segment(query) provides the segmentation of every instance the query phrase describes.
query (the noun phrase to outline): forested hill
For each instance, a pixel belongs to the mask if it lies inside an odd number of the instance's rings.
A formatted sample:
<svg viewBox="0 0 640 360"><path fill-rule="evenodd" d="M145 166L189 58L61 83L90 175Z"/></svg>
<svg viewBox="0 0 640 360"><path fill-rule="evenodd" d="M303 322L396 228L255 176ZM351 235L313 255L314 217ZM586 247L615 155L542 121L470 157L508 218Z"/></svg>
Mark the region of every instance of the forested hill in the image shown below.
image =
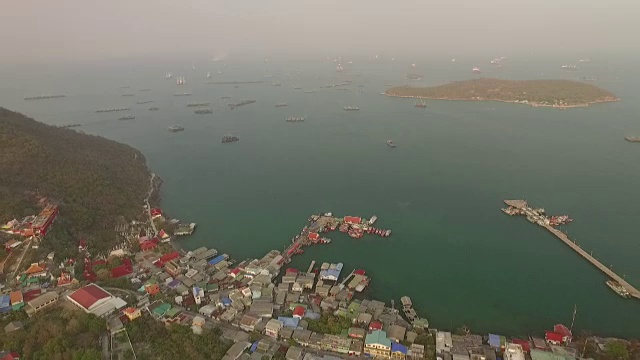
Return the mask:
<svg viewBox="0 0 640 360"><path fill-rule="evenodd" d="M42 208L37 201L44 197L49 198L60 205L60 215L53 228L63 227L67 235L54 240L69 243L64 245L77 246L78 237L84 237L99 250L109 248L115 240L114 226L119 216L131 219L140 216L144 199L149 189L150 174L146 166L144 156L134 148L105 138L79 133L70 129L54 127L36 121L21 114L0 107L0 223L38 213Z"/></svg>

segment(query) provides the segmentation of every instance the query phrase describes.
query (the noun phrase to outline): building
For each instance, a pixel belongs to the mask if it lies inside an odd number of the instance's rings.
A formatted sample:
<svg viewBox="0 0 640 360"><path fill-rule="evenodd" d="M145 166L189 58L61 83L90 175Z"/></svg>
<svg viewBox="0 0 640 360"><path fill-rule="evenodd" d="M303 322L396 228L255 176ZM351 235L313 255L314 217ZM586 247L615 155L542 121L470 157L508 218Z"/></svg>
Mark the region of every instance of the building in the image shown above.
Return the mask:
<svg viewBox="0 0 640 360"><path fill-rule="evenodd" d="M38 277L45 277L47 274L46 264L32 263L28 269L25 272L29 278Z"/></svg>
<svg viewBox="0 0 640 360"><path fill-rule="evenodd" d="M306 310L303 306L296 306L293 311L293 317L295 317L301 319L303 318Z"/></svg>
<svg viewBox="0 0 640 360"><path fill-rule="evenodd" d="M19 290L17 290L10 293L10 302L13 310L15 311L20 309L26 304L24 304L22 292Z"/></svg>
<svg viewBox="0 0 640 360"><path fill-rule="evenodd" d="M351 348L352 339L343 337L336 335L325 335L320 341L320 348L325 351L329 351L344 354L348 354Z"/></svg>
<svg viewBox="0 0 640 360"><path fill-rule="evenodd" d="M504 353L504 360L525 360L525 354L521 346L517 344L509 343L507 343Z"/></svg>
<svg viewBox="0 0 640 360"><path fill-rule="evenodd" d="M361 339L362 339L365 337L366 333L365 329L353 327L350 327L348 331L348 336L352 338Z"/></svg>
<svg viewBox="0 0 640 360"><path fill-rule="evenodd" d="M556 324L553 331L545 331L545 340L550 343L554 345L564 345L569 344L572 340L572 333L565 325L561 324Z"/></svg>
<svg viewBox="0 0 640 360"><path fill-rule="evenodd" d="M235 360L239 358L244 352L247 348L248 349L251 345L252 344L246 341L242 341L244 342L238 342L232 345L222 359L225 360Z"/></svg>
<svg viewBox="0 0 640 360"><path fill-rule="evenodd" d="M406 328L393 324L395 325L391 325L388 329L388 338L396 342L399 342L404 341L405 334L406 332Z"/></svg>
<svg viewBox="0 0 640 360"><path fill-rule="evenodd" d="M15 331L20 330L24 328L24 324L20 321L12 321L4 327L4 329L5 333L9 333Z"/></svg>
<svg viewBox="0 0 640 360"><path fill-rule="evenodd" d="M283 327L283 323L279 320L275 319L270 319L267 323L265 327L265 334L270 337L277 339L280 331Z"/></svg>
<svg viewBox="0 0 640 360"><path fill-rule="evenodd" d="M17 352L13 351L9 352L5 351L1 351L0 354L0 360L20 360L21 356Z"/></svg>
<svg viewBox="0 0 640 360"><path fill-rule="evenodd" d="M450 332L446 332L438 331L436 334L436 354L439 355L443 353L450 353L453 346L452 340L452 336Z"/></svg>
<svg viewBox="0 0 640 360"><path fill-rule="evenodd" d="M285 357L285 360L302 360L303 356L303 349L299 347L295 346L291 346L288 350Z"/></svg>
<svg viewBox="0 0 640 360"><path fill-rule="evenodd" d="M425 352L424 345L418 344L412 344L409 349L409 351L408 355L411 360L420 360L424 358Z"/></svg>
<svg viewBox="0 0 640 360"><path fill-rule="evenodd" d="M131 321L132 321L140 317L141 316L141 312L140 309L132 307L128 307L123 310L124 315Z"/></svg>
<svg viewBox="0 0 640 360"><path fill-rule="evenodd" d="M84 287L79 289L66 297L72 303L87 313L90 313L100 317L108 314L117 309L123 308L126 304L122 299L115 297L111 294L97 285L95 284L89 284Z"/></svg>
<svg viewBox="0 0 640 360"><path fill-rule="evenodd" d="M24 308L26 313L30 317L41 311L54 305L57 303L59 297L56 292L47 292L30 301L29 300Z"/></svg>
<svg viewBox="0 0 640 360"><path fill-rule="evenodd" d="M362 354L363 346L363 341L360 339L352 339L351 346L349 351L349 355L352 356L359 356Z"/></svg>
<svg viewBox="0 0 640 360"><path fill-rule="evenodd" d="M385 358L390 358L390 356L392 341L386 337L386 331L379 330L375 330L366 336L365 341L364 349L364 353L372 357Z"/></svg>
<svg viewBox="0 0 640 360"><path fill-rule="evenodd" d="M407 347L399 343L392 343L391 350L391 359L398 360L405 360L407 356L408 351Z"/></svg>
<svg viewBox="0 0 640 360"><path fill-rule="evenodd" d="M240 323L240 328L243 330L250 332L255 330L255 326L260 322L261 318L259 316L249 315L251 314L246 314L241 318Z"/></svg>

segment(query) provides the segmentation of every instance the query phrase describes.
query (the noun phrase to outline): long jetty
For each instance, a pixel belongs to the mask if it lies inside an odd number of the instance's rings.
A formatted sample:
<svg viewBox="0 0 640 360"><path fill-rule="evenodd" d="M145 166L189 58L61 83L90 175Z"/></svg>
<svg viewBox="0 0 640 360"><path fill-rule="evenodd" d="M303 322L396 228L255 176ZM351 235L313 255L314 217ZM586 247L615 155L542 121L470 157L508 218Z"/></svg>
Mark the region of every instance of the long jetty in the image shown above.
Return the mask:
<svg viewBox="0 0 640 360"><path fill-rule="evenodd" d="M574 242L570 240L566 234L548 224L538 224L546 229L588 261L612 279L617 282L628 291L631 296L637 299L640 299L640 291L617 274L612 270L593 257ZM523 210L531 210L528 206L526 201L522 200L505 200L504 202L509 206Z"/></svg>

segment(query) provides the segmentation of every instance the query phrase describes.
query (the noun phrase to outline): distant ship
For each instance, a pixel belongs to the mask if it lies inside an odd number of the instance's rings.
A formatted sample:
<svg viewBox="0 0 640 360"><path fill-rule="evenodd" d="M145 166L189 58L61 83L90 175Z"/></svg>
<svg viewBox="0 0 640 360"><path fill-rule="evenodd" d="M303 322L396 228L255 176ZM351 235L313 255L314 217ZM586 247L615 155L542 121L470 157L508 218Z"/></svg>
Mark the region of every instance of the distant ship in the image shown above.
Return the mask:
<svg viewBox="0 0 640 360"><path fill-rule="evenodd" d="M575 71L577 70L577 66L575 65L562 65L561 68L562 70Z"/></svg>
<svg viewBox="0 0 640 360"><path fill-rule="evenodd" d="M457 59L453 58L452 57L451 62L456 62L456 60Z"/></svg>
<svg viewBox="0 0 640 360"><path fill-rule="evenodd" d="M292 88L298 90L303 88L300 86L292 86Z"/></svg>
<svg viewBox="0 0 640 360"><path fill-rule="evenodd" d="M212 73L208 72L207 71L206 78L211 78L211 74Z"/></svg>
<svg viewBox="0 0 640 360"><path fill-rule="evenodd" d="M394 148L396 147L396 144L391 140L387 140L386 143L389 147Z"/></svg>
<svg viewBox="0 0 640 360"><path fill-rule="evenodd" d="M173 75L172 73L168 72L166 73L165 74L165 78L167 79L171 79Z"/></svg>
<svg viewBox="0 0 640 360"><path fill-rule="evenodd" d="M336 67L336 72L342 72L344 69L342 65L340 64L339 63Z"/></svg>
<svg viewBox="0 0 640 360"><path fill-rule="evenodd" d="M24 100L39 100L46 99L63 98L67 96L65 95L39 95L41 96L37 96L25 97Z"/></svg>
<svg viewBox="0 0 640 360"><path fill-rule="evenodd" d="M160 109L157 107L152 107L147 110L152 111L156 111Z"/></svg>
<svg viewBox="0 0 640 360"><path fill-rule="evenodd" d="M286 103L278 103L273 106L278 107L285 107L289 105Z"/></svg>
<svg viewBox="0 0 640 360"><path fill-rule="evenodd" d="M172 95L174 96L190 96L193 94L186 92L182 92L184 93L176 93Z"/></svg>
<svg viewBox="0 0 640 360"><path fill-rule="evenodd" d="M127 116L120 117L118 120L122 121L126 120L130 120L135 119L135 116L131 115L127 115Z"/></svg>
<svg viewBox="0 0 640 360"><path fill-rule="evenodd" d="M255 103L257 101L252 99L250 100L243 100L235 104L228 104L228 105L230 108L232 110L237 107L243 106L249 104Z"/></svg>
<svg viewBox="0 0 640 360"><path fill-rule="evenodd" d="M580 59L579 62L582 63L590 63L591 61L591 59L590 58L586 58L584 59Z"/></svg>
<svg viewBox="0 0 640 360"><path fill-rule="evenodd" d="M304 122L305 120L305 118L303 117L295 117L289 116L291 117L287 117L285 121L288 122Z"/></svg>
<svg viewBox="0 0 640 360"><path fill-rule="evenodd" d="M472 73L481 73L481 72L480 68L476 67L475 66L472 70Z"/></svg>
<svg viewBox="0 0 640 360"><path fill-rule="evenodd" d="M356 111L360 110L360 108L356 106L345 106L344 105L343 110L348 111Z"/></svg>
<svg viewBox="0 0 640 360"><path fill-rule="evenodd" d="M144 101L138 102L135 104L143 104L152 103L155 101L151 100L147 100L149 101Z"/></svg>
<svg viewBox="0 0 640 360"><path fill-rule="evenodd" d="M204 109L198 109L193 112L196 114L210 114L214 112L210 109L206 108Z"/></svg>
<svg viewBox="0 0 640 360"><path fill-rule="evenodd" d="M228 135L226 135L222 137L222 143L228 143L235 142L239 141L239 138L236 136Z"/></svg>
<svg viewBox="0 0 640 360"><path fill-rule="evenodd" d="M418 108L426 108L427 106L426 102L424 100L420 100L420 101L415 103L414 106Z"/></svg>
<svg viewBox="0 0 640 360"><path fill-rule="evenodd" d="M174 126L171 126L167 129L171 132L177 132L184 131L184 128L180 126L176 125L172 125Z"/></svg>
<svg viewBox="0 0 640 360"><path fill-rule="evenodd" d="M186 83L186 81L184 77L178 77L176 81L176 84L179 85L185 85Z"/></svg>
<svg viewBox="0 0 640 360"><path fill-rule="evenodd" d="M314 89L312 90L307 90L303 92L305 93L314 93L317 91Z"/></svg>
<svg viewBox="0 0 640 360"><path fill-rule="evenodd" d="M632 136L628 136L624 138L626 139L625 140L629 142L640 142L640 137Z"/></svg>
<svg viewBox="0 0 640 360"><path fill-rule="evenodd" d="M208 106L211 104L208 102L192 102L185 105L188 107L199 107Z"/></svg>

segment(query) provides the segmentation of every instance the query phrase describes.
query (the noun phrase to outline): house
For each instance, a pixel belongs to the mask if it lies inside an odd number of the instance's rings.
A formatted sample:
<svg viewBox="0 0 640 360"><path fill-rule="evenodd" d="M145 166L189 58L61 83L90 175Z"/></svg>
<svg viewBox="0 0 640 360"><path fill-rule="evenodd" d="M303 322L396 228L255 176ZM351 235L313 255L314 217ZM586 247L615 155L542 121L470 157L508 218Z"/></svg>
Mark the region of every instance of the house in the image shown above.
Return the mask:
<svg viewBox="0 0 640 360"><path fill-rule="evenodd" d="M128 276L132 274L133 272L133 266L131 260L127 258L122 259L122 264L116 267L111 270L111 277L114 278L118 278Z"/></svg>
<svg viewBox="0 0 640 360"><path fill-rule="evenodd" d="M374 321L369 324L369 331L377 331L382 330L383 326L384 325L380 322L378 321ZM385 335L386 337L386 332Z"/></svg>
<svg viewBox="0 0 640 360"><path fill-rule="evenodd" d="M280 331L283 327L283 323L279 320L275 319L270 319L267 323L265 327L265 334L270 337L277 339Z"/></svg>
<svg viewBox="0 0 640 360"><path fill-rule="evenodd" d="M239 358L244 352L247 348L248 349L251 345L252 344L246 341L242 341L244 342L238 342L232 345L222 359L225 360L235 360Z"/></svg>
<svg viewBox="0 0 640 360"><path fill-rule="evenodd" d="M119 298L114 296L96 284L89 284L79 289L66 297L72 303L87 313L93 314L99 317L109 314L115 309L119 309L125 306L126 302Z"/></svg>
<svg viewBox="0 0 640 360"><path fill-rule="evenodd" d="M278 317L278 320L282 323L285 328L289 328L294 329L298 328L300 322L300 318L290 317Z"/></svg>
<svg viewBox="0 0 640 360"><path fill-rule="evenodd" d="M545 339L547 343L554 345L561 345L564 343L564 339L563 335L552 331L545 331Z"/></svg>
<svg viewBox="0 0 640 360"><path fill-rule="evenodd" d="M407 347L399 343L392 343L391 350L391 359L398 360L405 360L407 355L408 351Z"/></svg>
<svg viewBox="0 0 640 360"><path fill-rule="evenodd" d="M43 310L47 308L56 304L58 300L59 296L56 292L47 292L30 301L29 300L24 308L26 313L30 317Z"/></svg>
<svg viewBox="0 0 640 360"><path fill-rule="evenodd" d="M240 323L240 328L243 330L250 332L255 330L255 326L260 322L261 318L258 316L247 314L246 314L241 318Z"/></svg>
<svg viewBox="0 0 640 360"><path fill-rule="evenodd" d="M352 356L359 356L362 354L363 346L363 341L360 339L352 339L351 345L349 351L349 355Z"/></svg>
<svg viewBox="0 0 640 360"><path fill-rule="evenodd" d="M10 293L10 303L14 311L20 309L25 305L22 292L19 290L17 290Z"/></svg>
<svg viewBox="0 0 640 360"><path fill-rule="evenodd" d="M360 224L362 221L363 220L359 217L349 216L345 216L344 219L344 223L351 224L349 225Z"/></svg>
<svg viewBox="0 0 640 360"><path fill-rule="evenodd" d="M273 305L272 303L268 301L257 300L251 304L250 313L254 314L260 317L271 318L273 315Z"/></svg>
<svg viewBox="0 0 640 360"><path fill-rule="evenodd" d="M504 360L525 360L525 354L521 346L517 344L509 343L507 343L503 356Z"/></svg>
<svg viewBox="0 0 640 360"><path fill-rule="evenodd" d="M124 315L130 320L128 321L132 321L140 317L141 316L141 312L140 309L132 307L128 307L123 310Z"/></svg>
<svg viewBox="0 0 640 360"><path fill-rule="evenodd" d="M396 342L399 342L404 341L404 337L406 332L406 328L393 324L395 325L391 325L388 329L388 338ZM406 356L406 351L405 354Z"/></svg>
<svg viewBox="0 0 640 360"><path fill-rule="evenodd" d="M43 262L42 264L36 263L32 263L28 269L25 272L29 278L34 277L44 277L47 275L47 271L46 266Z"/></svg>
<svg viewBox="0 0 640 360"><path fill-rule="evenodd" d="M302 360L303 356L303 349L299 347L295 346L291 346L287 351L286 355L285 356L285 360Z"/></svg>
<svg viewBox="0 0 640 360"><path fill-rule="evenodd" d="M0 360L19 360L21 355L14 351L10 352L3 351L1 352L0 353Z"/></svg>
<svg viewBox="0 0 640 360"><path fill-rule="evenodd" d="M438 331L436 334L436 354L449 353L450 353L453 346L452 340L452 336L450 332L446 332Z"/></svg>
<svg viewBox="0 0 640 360"><path fill-rule="evenodd" d="M392 341L388 339L385 331L379 330L375 330L368 334L365 339L364 353L368 355L373 357L390 358L390 356Z"/></svg>
<svg viewBox="0 0 640 360"><path fill-rule="evenodd" d="M154 250L156 247L157 249L158 244L153 241L148 240L141 243L140 244L140 250L144 252Z"/></svg>
<svg viewBox="0 0 640 360"><path fill-rule="evenodd" d="M418 344L412 344L409 349L408 355L411 360L420 360L424 358L425 352L424 345Z"/></svg>
<svg viewBox="0 0 640 360"><path fill-rule="evenodd" d="M303 346L307 346L309 345L309 341L312 333L308 330L298 329L293 332L292 339L299 343L299 344Z"/></svg>
<svg viewBox="0 0 640 360"><path fill-rule="evenodd" d="M178 262L174 260L171 260L165 263L165 269L171 276L175 277L181 274L182 270L182 269Z"/></svg>
<svg viewBox="0 0 640 360"><path fill-rule="evenodd" d="M20 321L12 321L4 327L4 329L5 333L9 333L15 331L20 330L24 328L24 324Z"/></svg>
<svg viewBox="0 0 640 360"><path fill-rule="evenodd" d="M365 329L353 327L350 327L348 331L348 336L352 338L361 339L362 339L365 337L366 333Z"/></svg>
<svg viewBox="0 0 640 360"><path fill-rule="evenodd" d="M553 332L562 336L562 340L564 344L569 344L572 340L572 334L571 330L564 325L562 324L557 324L553 326L555 327L554 328Z"/></svg>
<svg viewBox="0 0 640 360"><path fill-rule="evenodd" d="M305 312L305 308L301 306L296 306L293 311L293 317L301 319L304 317Z"/></svg>
<svg viewBox="0 0 640 360"><path fill-rule="evenodd" d="M155 295L159 293L160 292L160 288L158 284L156 283L149 283L145 285L144 288L147 294L151 295Z"/></svg>
<svg viewBox="0 0 640 360"><path fill-rule="evenodd" d="M365 312L361 312L357 317L355 320L357 324L362 326L366 328L368 327L372 320L372 314L367 313Z"/></svg>

